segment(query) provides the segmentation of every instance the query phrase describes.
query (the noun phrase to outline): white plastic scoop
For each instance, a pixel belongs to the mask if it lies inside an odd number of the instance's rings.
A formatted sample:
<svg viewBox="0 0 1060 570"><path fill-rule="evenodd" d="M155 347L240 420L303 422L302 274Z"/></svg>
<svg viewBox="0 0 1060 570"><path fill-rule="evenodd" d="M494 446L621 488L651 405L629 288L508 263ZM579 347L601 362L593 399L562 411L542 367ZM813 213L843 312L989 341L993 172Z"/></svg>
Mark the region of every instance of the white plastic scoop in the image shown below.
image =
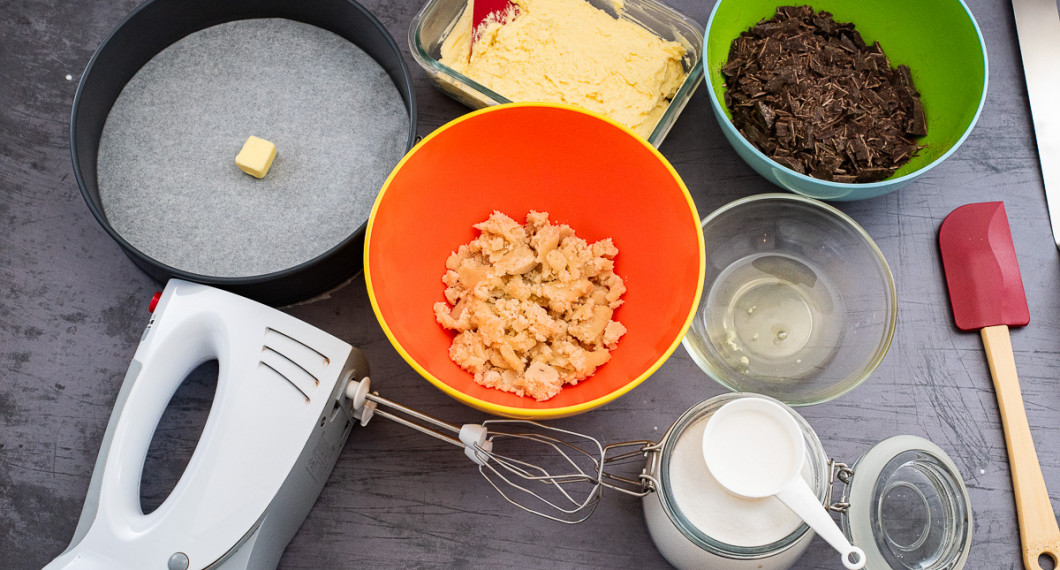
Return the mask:
<svg viewBox="0 0 1060 570"><path fill-rule="evenodd" d="M775 496L796 514L841 554L843 566L852 570L863 568L866 559L864 551L850 543L801 476L805 458L805 444L802 432L792 415L774 401L749 396L729 402L716 411L707 422L703 436L703 453L708 470L725 489L736 495L747 498L762 498Z"/></svg>

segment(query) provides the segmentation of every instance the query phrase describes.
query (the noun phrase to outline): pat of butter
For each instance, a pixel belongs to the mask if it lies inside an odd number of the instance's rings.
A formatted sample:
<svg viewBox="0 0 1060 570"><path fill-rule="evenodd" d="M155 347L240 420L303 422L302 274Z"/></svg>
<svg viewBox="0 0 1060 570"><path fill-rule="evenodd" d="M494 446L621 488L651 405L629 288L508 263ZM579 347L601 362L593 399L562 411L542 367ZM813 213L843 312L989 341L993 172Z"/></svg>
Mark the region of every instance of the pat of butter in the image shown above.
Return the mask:
<svg viewBox="0 0 1060 570"><path fill-rule="evenodd" d="M247 140L236 157L236 163L239 168L246 173L258 178L264 178L276 156L276 146L271 142L252 135Z"/></svg>

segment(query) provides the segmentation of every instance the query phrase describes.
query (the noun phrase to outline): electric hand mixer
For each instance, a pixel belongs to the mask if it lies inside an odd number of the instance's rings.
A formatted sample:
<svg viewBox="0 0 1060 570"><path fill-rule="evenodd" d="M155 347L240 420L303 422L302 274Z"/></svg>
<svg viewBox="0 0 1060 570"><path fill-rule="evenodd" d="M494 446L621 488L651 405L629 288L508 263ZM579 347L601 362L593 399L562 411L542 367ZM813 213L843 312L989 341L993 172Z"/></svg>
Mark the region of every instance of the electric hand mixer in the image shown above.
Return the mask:
<svg viewBox="0 0 1060 570"><path fill-rule="evenodd" d="M375 413L464 448L479 470L508 501L524 509L561 522L580 522L592 512L604 486L638 496L648 491L642 481L605 474L603 464L640 455L652 442L627 442L605 446L587 436L519 420L489 420L484 423L455 426L369 393L368 363L358 349L294 317L242 297L199 284L172 279L160 297L124 379L98 455L85 504L70 546L45 569L79 569L164 568L168 570L274 568L320 493L356 420L364 426ZM198 445L169 497L154 512L143 514L140 503L140 478L154 430L174 393L192 370L211 359L219 362L216 393ZM544 467L497 454L493 443L504 440L546 447L565 472L553 475ZM532 433L501 433L486 426L508 424L520 425ZM547 514L511 497L543 502L555 514ZM634 451L606 459L609 450L633 445ZM561 433L564 438L578 438L588 451L571 441L541 432ZM408 420L378 407L388 407L413 418ZM557 498L541 494L541 488L553 492Z"/></svg>

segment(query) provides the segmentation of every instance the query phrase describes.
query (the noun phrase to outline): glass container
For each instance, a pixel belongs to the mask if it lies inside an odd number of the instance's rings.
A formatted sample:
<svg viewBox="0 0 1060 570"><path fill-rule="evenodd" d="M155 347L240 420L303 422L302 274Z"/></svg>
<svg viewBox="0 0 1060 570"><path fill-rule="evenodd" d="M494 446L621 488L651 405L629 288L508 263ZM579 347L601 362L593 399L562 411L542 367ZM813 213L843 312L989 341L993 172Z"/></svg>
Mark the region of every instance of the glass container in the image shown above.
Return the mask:
<svg viewBox="0 0 1060 570"><path fill-rule="evenodd" d="M867 232L846 214L820 201L789 194L763 194L737 200L718 209L702 220L707 265L700 307L682 344L696 363L709 376L730 390L765 394L795 407L829 401L855 388L875 370L888 351L896 327L897 309L895 284L887 262Z"/></svg>
<svg viewBox="0 0 1060 570"><path fill-rule="evenodd" d="M786 407L802 430L806 447L803 477L826 508L840 514L840 525L850 542L865 550L867 570L961 570L967 561L973 527L972 512L967 489L957 467L942 449L926 439L905 434L879 442L851 466L828 459L816 432L795 410ZM642 499L648 530L658 550L676 568L709 568L717 570L784 570L792 566L810 545L814 533L774 497L747 500L727 493L711 476L702 455L703 430L710 417L725 404L740 398L774 399L757 394L731 393L711 398L689 409L676 420L658 444L647 448L647 464L642 475L647 490Z"/></svg>
<svg viewBox="0 0 1060 570"><path fill-rule="evenodd" d="M808 547L814 534L806 524L796 521L793 530L785 533L774 528L771 533L779 536L765 544L754 544L753 534L760 532L750 517L738 522L734 518L755 511L764 516L773 515L786 509L777 499L732 499L720 502L727 507L711 513L710 518L716 521L725 521L725 527L716 527L712 535L695 522L698 517L696 507L680 489L684 485L676 479L682 476L678 463L690 459L681 455L693 455L698 451L698 462L703 463L701 442L703 430L711 415L725 404L738 398L765 398L755 394L723 394L703 402L686 411L670 428L659 445L659 452L649 460L648 474L654 481L655 492L647 494L643 499L647 526L657 547L667 560L677 568L689 568L782 570L791 566ZM788 408L803 431L806 447L804 478L823 503L828 499L828 462L819 438L802 417ZM726 493L711 479L704 463L702 467L702 486Z"/></svg>
<svg viewBox="0 0 1060 570"><path fill-rule="evenodd" d="M688 74L648 139L653 146L659 147L693 94L703 80L701 61L704 29L693 20L654 0L626 0L622 3L611 0L585 0L590 4L614 17L632 21L665 40L679 42L687 51L681 63ZM438 89L472 109L512 102L512 101L441 63L441 46L468 4L467 0L430 0L412 20L409 31L409 43L412 56L426 72L431 81Z"/></svg>

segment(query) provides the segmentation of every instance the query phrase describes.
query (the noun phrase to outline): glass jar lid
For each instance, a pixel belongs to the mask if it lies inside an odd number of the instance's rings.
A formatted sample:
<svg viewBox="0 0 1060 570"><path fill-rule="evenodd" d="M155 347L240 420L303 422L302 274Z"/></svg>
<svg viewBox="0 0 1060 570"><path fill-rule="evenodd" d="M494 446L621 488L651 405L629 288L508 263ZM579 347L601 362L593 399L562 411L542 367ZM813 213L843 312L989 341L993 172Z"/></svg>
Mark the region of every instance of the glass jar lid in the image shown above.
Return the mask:
<svg viewBox="0 0 1060 570"><path fill-rule="evenodd" d="M851 541L865 550L867 559L866 568L872 570L957 570L964 567L968 554L972 530L972 512L966 486L955 464L941 448L926 439L905 435L890 438L881 442L868 451L854 466L846 494L849 505L842 519L843 527Z"/></svg>

